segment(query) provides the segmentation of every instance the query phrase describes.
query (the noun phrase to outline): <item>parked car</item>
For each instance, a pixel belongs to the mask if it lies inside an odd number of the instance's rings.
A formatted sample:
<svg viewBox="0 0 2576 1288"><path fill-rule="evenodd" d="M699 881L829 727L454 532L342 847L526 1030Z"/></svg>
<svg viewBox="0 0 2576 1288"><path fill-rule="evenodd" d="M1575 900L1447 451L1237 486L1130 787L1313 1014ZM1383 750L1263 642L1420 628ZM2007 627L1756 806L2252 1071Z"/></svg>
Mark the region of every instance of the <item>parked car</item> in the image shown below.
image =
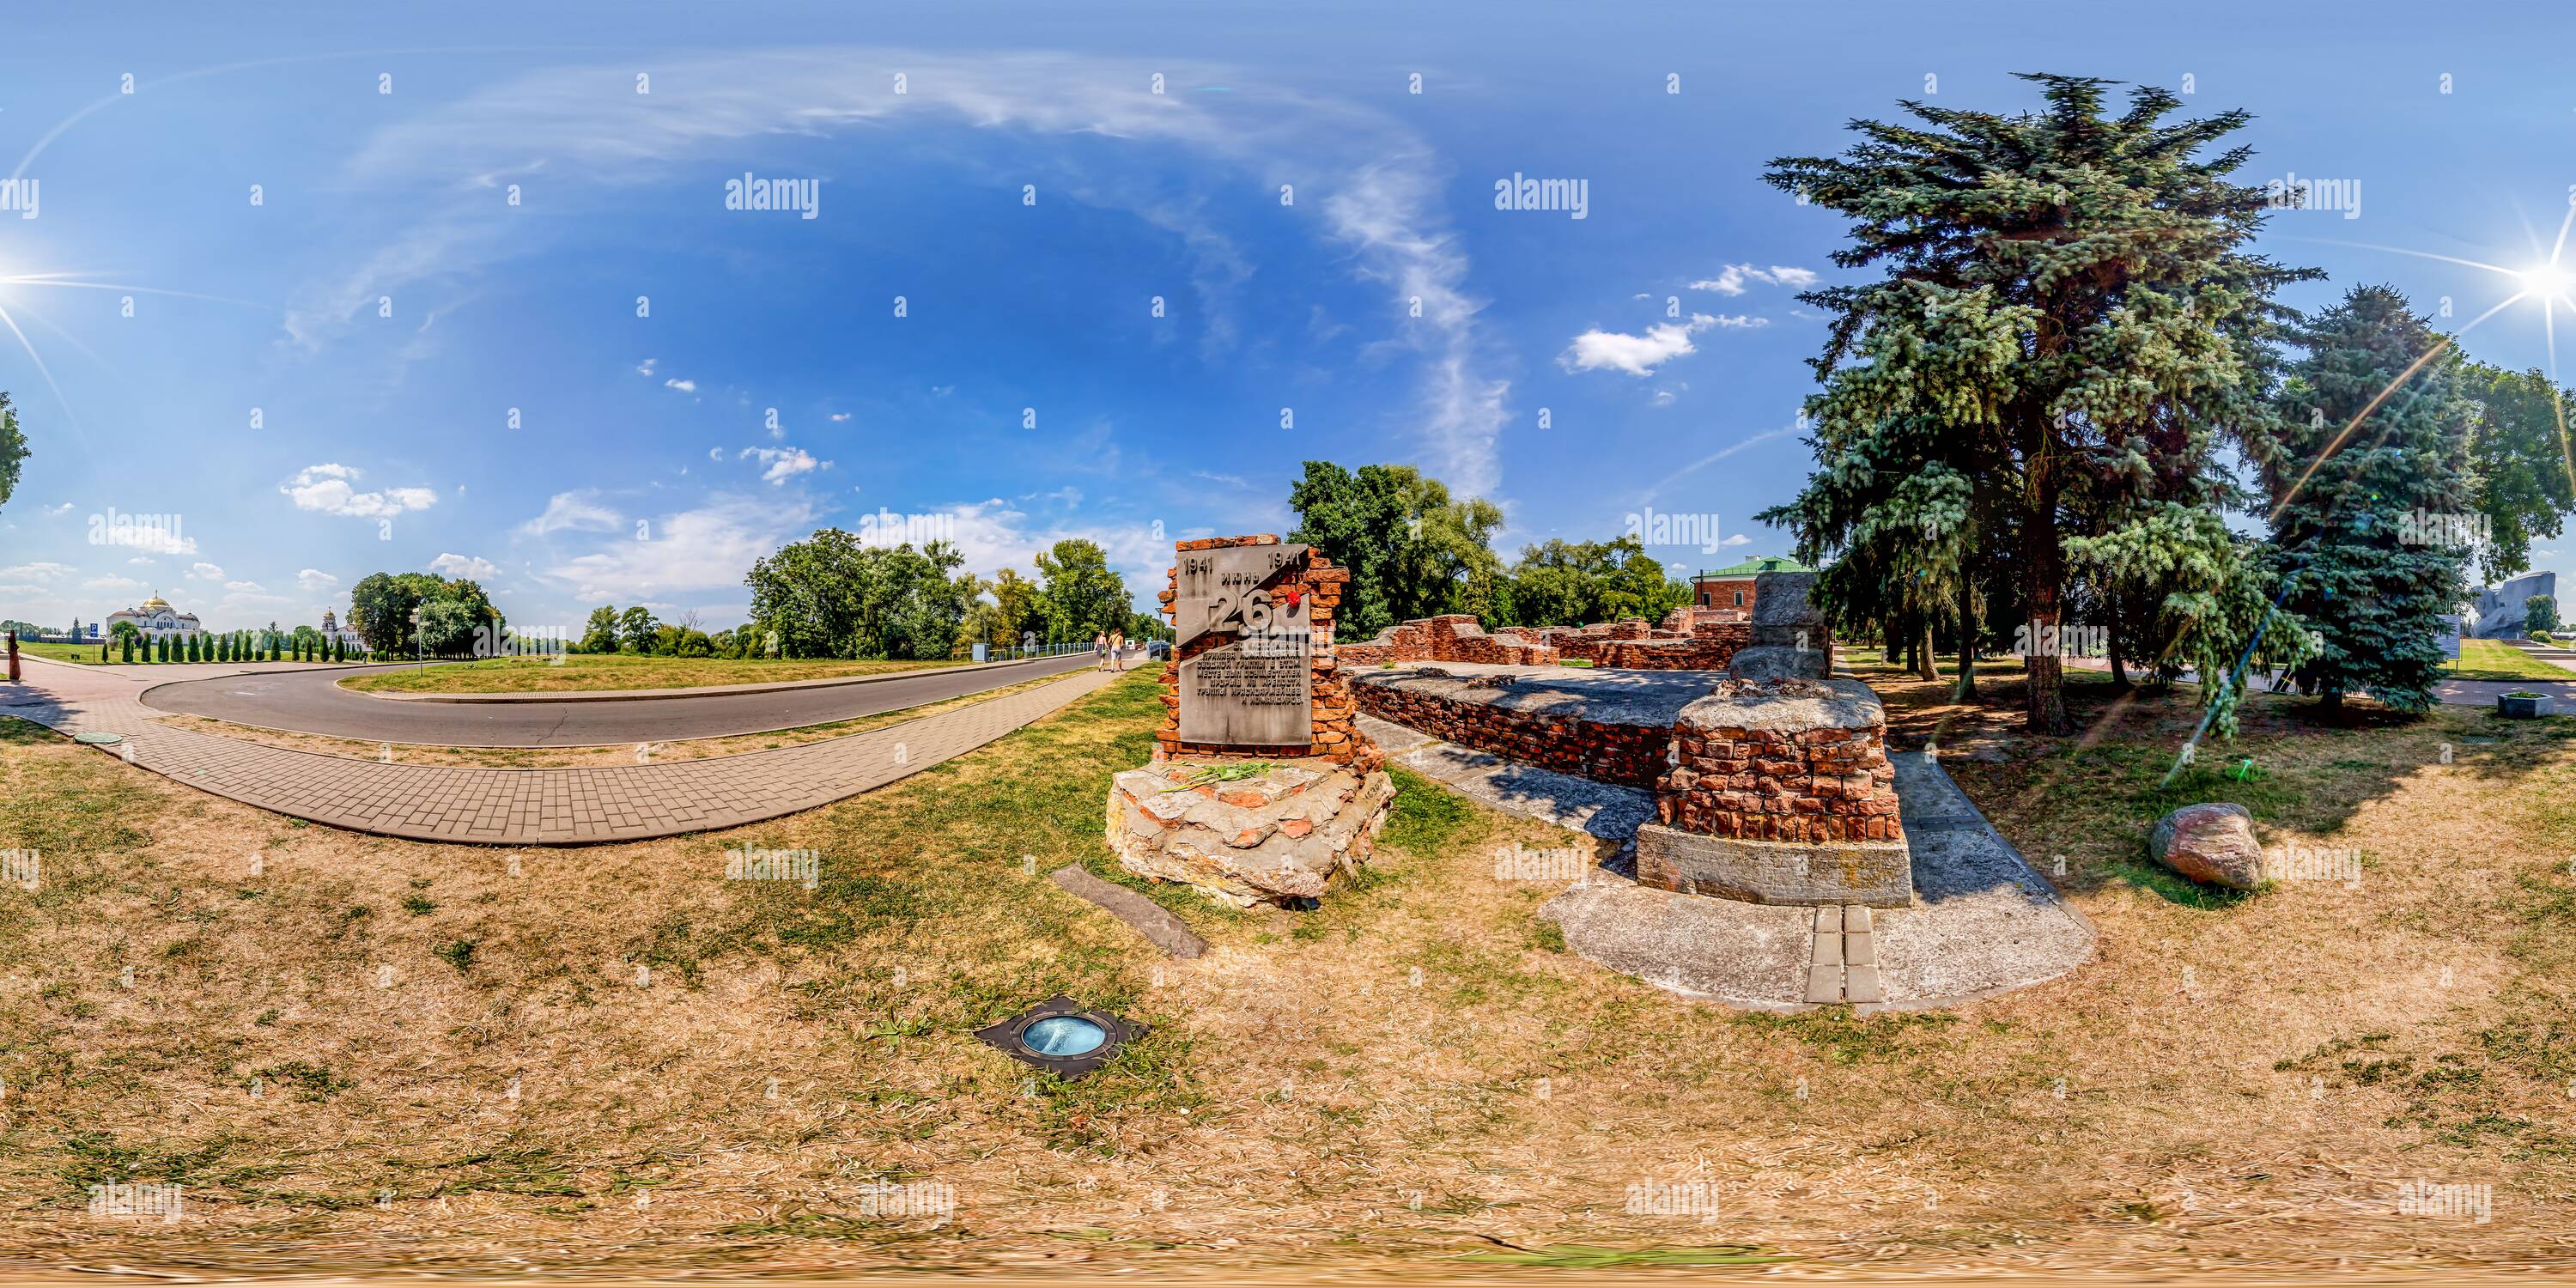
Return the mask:
<svg viewBox="0 0 2576 1288"><path fill-rule="evenodd" d="M1147 660L1166 661L1170 658L1171 648L1170 641L1158 640L1147 641L1146 648Z"/></svg>

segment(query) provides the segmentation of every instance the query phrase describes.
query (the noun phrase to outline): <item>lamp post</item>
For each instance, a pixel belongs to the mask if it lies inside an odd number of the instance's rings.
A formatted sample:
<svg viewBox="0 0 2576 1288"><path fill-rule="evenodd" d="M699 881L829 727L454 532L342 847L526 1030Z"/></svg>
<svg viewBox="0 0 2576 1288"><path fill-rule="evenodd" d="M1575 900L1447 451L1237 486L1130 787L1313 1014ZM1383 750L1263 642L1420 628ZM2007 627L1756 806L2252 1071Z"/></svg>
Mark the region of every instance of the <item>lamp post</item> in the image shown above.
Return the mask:
<svg viewBox="0 0 2576 1288"><path fill-rule="evenodd" d="M409 619L414 628L415 640L416 662L424 659L423 647L419 630L422 619L422 609L416 606L409 615Z"/></svg>

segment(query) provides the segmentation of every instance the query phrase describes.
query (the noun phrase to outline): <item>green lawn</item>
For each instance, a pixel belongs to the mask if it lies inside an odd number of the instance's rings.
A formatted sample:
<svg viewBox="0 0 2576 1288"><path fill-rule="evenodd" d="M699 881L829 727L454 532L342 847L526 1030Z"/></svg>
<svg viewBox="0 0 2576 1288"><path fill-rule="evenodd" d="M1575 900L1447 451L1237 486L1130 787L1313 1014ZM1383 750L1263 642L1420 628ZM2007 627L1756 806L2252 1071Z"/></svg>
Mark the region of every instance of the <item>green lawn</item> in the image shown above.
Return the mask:
<svg viewBox="0 0 2576 1288"><path fill-rule="evenodd" d="M21 641L18 646L21 655L38 657L56 661L99 664L99 646ZM115 653L112 647L109 655L113 659Z"/></svg>
<svg viewBox="0 0 2576 1288"><path fill-rule="evenodd" d="M2576 681L2576 671L2531 656L2502 641L2485 639L2463 639L2459 670L2445 678L2508 681L2517 680Z"/></svg>
<svg viewBox="0 0 2576 1288"><path fill-rule="evenodd" d="M683 688L856 676L957 665L947 661L696 659L603 654L566 656L560 666L543 657L506 658L372 674L346 681L346 687L360 691L514 693Z"/></svg>

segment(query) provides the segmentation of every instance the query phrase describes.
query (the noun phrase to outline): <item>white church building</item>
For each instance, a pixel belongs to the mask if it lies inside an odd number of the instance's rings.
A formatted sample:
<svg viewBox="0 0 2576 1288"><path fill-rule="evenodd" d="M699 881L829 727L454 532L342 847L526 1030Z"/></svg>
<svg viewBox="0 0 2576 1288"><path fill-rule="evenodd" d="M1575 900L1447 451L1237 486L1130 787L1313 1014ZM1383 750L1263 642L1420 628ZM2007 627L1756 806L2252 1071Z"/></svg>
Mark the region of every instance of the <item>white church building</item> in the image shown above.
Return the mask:
<svg viewBox="0 0 2576 1288"><path fill-rule="evenodd" d="M156 593L140 605L110 614L101 629L112 635L116 622L130 622L147 638L157 639L167 636L184 636L203 633L197 615L177 611Z"/></svg>

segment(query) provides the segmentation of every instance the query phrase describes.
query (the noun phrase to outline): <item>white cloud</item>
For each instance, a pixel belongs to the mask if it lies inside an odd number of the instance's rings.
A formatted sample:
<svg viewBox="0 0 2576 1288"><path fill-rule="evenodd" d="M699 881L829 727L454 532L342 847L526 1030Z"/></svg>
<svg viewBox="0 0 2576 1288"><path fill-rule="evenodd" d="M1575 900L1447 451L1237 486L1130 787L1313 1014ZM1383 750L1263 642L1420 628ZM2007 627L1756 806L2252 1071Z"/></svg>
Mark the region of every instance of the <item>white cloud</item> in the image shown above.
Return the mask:
<svg viewBox="0 0 2576 1288"><path fill-rule="evenodd" d="M1237 192L1244 177L1266 191L1288 183L1321 196L1317 226L1357 276L1378 286L1399 306L1420 305L1387 343L1420 355L1420 407L1406 422L1427 440L1432 464L1456 490L1491 492L1508 382L1485 374L1500 358L1478 318L1484 302L1467 293L1468 259L1446 213L1445 162L1411 125L1371 105L1233 77L1224 65L1163 67L1185 83L1238 83L1241 92L1224 95L1154 95L1136 78L1108 75L1098 59L1050 53L928 55L915 51L823 47L720 55L666 69L692 93L613 99L591 92L590 68L545 66L381 127L342 176L366 187L468 174L487 186L544 172L551 190L581 196L585 185L630 187L658 183L709 156L732 156L749 139L861 137L876 129L968 126L984 137L1011 131L1037 144L1044 159L1063 156L1063 139L1115 139L1149 169L1163 162L1148 149L1179 149L1202 176L1219 166L1237 173L1207 180L1210 188ZM394 232L363 259L297 293L288 306L288 334L307 348L358 325L379 296L426 279L450 280L530 252L525 223L499 227L453 203L427 203L421 225ZM1178 235L1198 281L1227 289L1231 242L1207 221L1224 203L1154 184L1109 182L1072 173L1056 187L1070 199L1124 210ZM882 92L896 70L907 73L911 91L901 98Z"/></svg>
<svg viewBox="0 0 2576 1288"><path fill-rule="evenodd" d="M75 507L74 502L66 501L54 506L41 508L41 512L48 516L60 516L70 513Z"/></svg>
<svg viewBox="0 0 2576 1288"><path fill-rule="evenodd" d="M264 587L253 581L242 580L226 581L225 586L227 590L237 592L260 593L264 592Z"/></svg>
<svg viewBox="0 0 2576 1288"><path fill-rule="evenodd" d="M144 583L133 579L119 576L102 576L89 579L81 583L84 589L96 591L110 591L144 589Z"/></svg>
<svg viewBox="0 0 2576 1288"><path fill-rule="evenodd" d="M780 485L796 475L830 467L832 462L815 458L801 448L791 446L783 448L749 447L741 450L736 459L755 458L766 467L761 479L774 486Z"/></svg>
<svg viewBox="0 0 2576 1288"><path fill-rule="evenodd" d="M222 581L225 576L224 570L219 566L206 562L198 562L193 565L189 574L193 578L210 581Z"/></svg>
<svg viewBox="0 0 2576 1288"><path fill-rule="evenodd" d="M658 359L648 358L635 368L638 374L649 378L654 375Z"/></svg>
<svg viewBox="0 0 2576 1288"><path fill-rule="evenodd" d="M1648 328L1642 335L1630 335L1593 329L1578 335L1558 361L1569 371L1611 369L1642 377L1652 375L1655 368L1673 359L1696 351L1690 335L1718 324L1718 320L1706 314L1693 314L1686 323L1662 323Z"/></svg>
<svg viewBox="0 0 2576 1288"><path fill-rule="evenodd" d="M1813 287L1819 280L1817 273L1807 269L1787 266L1773 266L1766 269L1747 264L1726 265L1717 277L1690 282L1690 289L1716 292L1731 296L1744 294L1747 280L1802 290Z"/></svg>
<svg viewBox="0 0 2576 1288"><path fill-rule="evenodd" d="M50 580L78 571L72 566L55 562L33 562L0 569L0 577Z"/></svg>
<svg viewBox="0 0 2576 1288"><path fill-rule="evenodd" d="M351 517L382 518L435 505L435 492L425 487L392 488L373 492L359 492L351 485L361 472L333 462L305 467L279 490L290 497L298 509Z"/></svg>
<svg viewBox="0 0 2576 1288"><path fill-rule="evenodd" d="M195 538L180 535L178 530L181 525L175 521L166 526L154 523L136 523L129 526L115 526L105 529L107 544L120 548L138 550L144 553L129 559L129 563L149 563L144 555L196 555L199 549Z"/></svg>
<svg viewBox="0 0 2576 1288"><path fill-rule="evenodd" d="M527 535L542 536L558 531L603 531L615 529L621 521L619 513L597 502L593 490L579 490L553 494L544 512L522 525L519 530Z"/></svg>
<svg viewBox="0 0 2576 1288"><path fill-rule="evenodd" d="M1731 548L1751 544L1752 539L1746 534L1739 533L1727 537L1720 544L1722 548Z"/></svg>
<svg viewBox="0 0 2576 1288"><path fill-rule="evenodd" d="M722 449L719 447L710 447L708 457L712 462L721 462L724 458Z"/></svg>
<svg viewBox="0 0 2576 1288"><path fill-rule="evenodd" d="M739 594L750 566L785 542L809 534L818 516L803 502L783 504L771 498L721 495L694 509L663 516L653 522L654 540L609 539L592 552L547 566L541 575L572 583L576 600L587 602L629 602L697 591L724 590Z"/></svg>
<svg viewBox="0 0 2576 1288"><path fill-rule="evenodd" d="M479 557L464 556L452 553L442 553L427 564L428 570L445 577L454 578L462 577L485 578L497 575L500 570L496 565Z"/></svg>
<svg viewBox="0 0 2576 1288"><path fill-rule="evenodd" d="M853 413L834 413L829 416L829 419L834 422L845 422L852 419Z"/></svg>
<svg viewBox="0 0 2576 1288"><path fill-rule="evenodd" d="M672 378L664 380L664 387L686 393L693 393L698 389L694 380Z"/></svg>
<svg viewBox="0 0 2576 1288"><path fill-rule="evenodd" d="M318 592L335 587L339 584L339 578L316 569L307 568L299 571L296 578L299 588L309 592Z"/></svg>

